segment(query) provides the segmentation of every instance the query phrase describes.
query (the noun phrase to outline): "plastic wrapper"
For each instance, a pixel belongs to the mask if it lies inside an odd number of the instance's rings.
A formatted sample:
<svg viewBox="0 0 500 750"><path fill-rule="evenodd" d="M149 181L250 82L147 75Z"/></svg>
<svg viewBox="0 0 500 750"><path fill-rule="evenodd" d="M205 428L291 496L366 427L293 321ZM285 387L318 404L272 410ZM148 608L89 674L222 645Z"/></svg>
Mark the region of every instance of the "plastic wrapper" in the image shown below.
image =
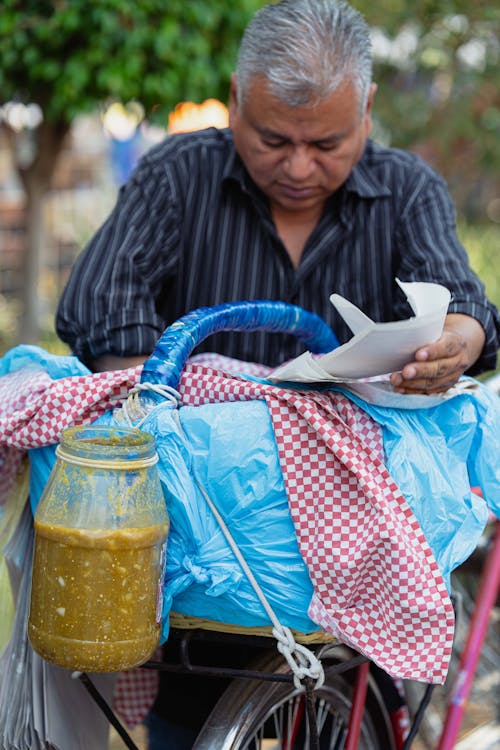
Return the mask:
<svg viewBox="0 0 500 750"><path fill-rule="evenodd" d="M52 665L39 657L29 645L26 634L29 607L33 534L31 514L24 495L20 500L22 511L15 529L4 549L6 561L11 579L14 583L15 615L11 637L0 654L0 750L64 750L86 750L90 747L101 748L106 746L109 732L109 725L103 713L96 711L94 702L79 680L73 678L71 672ZM111 702L116 675L110 674L89 675L105 700Z"/></svg>
<svg viewBox="0 0 500 750"><path fill-rule="evenodd" d="M500 518L500 464L498 460L498 450L500 430L500 400L494 392L478 382L469 379L471 387L463 393L429 409L396 409L372 405L354 396L349 395L382 426L387 467L407 500L427 539L445 580L449 585L449 574L472 553L487 522L490 511ZM484 498L477 495L475 488L480 488Z"/></svg>
<svg viewBox="0 0 500 750"><path fill-rule="evenodd" d="M181 428L177 427L176 412L171 409L158 408L142 426L157 437L160 477L163 484L173 531L168 543L165 585L165 616L171 606L176 612L241 625L269 625L269 619L225 539L194 478L200 481L224 519L237 545L282 624L307 632L318 629L306 615L313 590L307 569L300 555L293 525L288 509L286 491L278 460L275 440L266 404L259 401L181 407L179 414Z"/></svg>

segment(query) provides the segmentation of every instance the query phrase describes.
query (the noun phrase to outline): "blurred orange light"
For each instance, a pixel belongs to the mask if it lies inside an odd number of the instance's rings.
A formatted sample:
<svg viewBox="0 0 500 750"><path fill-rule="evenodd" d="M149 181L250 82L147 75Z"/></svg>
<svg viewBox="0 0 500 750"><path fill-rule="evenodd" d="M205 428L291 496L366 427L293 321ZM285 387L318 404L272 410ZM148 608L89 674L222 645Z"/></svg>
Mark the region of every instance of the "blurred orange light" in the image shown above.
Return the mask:
<svg viewBox="0 0 500 750"><path fill-rule="evenodd" d="M211 98L198 105L192 102L182 102L176 105L174 109L170 114L168 118L168 133L174 133L187 132L211 127L224 128L228 126L228 109L223 103L215 99Z"/></svg>

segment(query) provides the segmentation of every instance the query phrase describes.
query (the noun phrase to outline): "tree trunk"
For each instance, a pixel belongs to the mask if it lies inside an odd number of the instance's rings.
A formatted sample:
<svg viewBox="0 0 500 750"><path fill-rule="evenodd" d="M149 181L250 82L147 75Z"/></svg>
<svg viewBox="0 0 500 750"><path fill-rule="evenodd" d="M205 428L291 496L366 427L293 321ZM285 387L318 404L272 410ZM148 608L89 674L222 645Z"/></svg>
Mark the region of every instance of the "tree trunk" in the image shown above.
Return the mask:
<svg viewBox="0 0 500 750"><path fill-rule="evenodd" d="M42 315L40 288L40 281L43 253L46 246L45 240L44 203L64 140L70 126L65 122L50 123L44 120L35 133L33 158L27 158L19 147L18 136L11 134L15 164L24 188L26 197L25 212L26 239L23 255L23 280L21 300L21 313L18 329L18 341L22 343L38 343L41 329Z"/></svg>
<svg viewBox="0 0 500 750"><path fill-rule="evenodd" d="M23 256L23 278L21 298L21 313L18 331L18 339L20 343L38 343L40 332L40 323L43 316L39 287L40 274L42 265L42 254L45 243L45 231L43 215L43 210L45 199L44 191L37 188L35 179L30 179L25 186L26 201L25 206L25 246Z"/></svg>

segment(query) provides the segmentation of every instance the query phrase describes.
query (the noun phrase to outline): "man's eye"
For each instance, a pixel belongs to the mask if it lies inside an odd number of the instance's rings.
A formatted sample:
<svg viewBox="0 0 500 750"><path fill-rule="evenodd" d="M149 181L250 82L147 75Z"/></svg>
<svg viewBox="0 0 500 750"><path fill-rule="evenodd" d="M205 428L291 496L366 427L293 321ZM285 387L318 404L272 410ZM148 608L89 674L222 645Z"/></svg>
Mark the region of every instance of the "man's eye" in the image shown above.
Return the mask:
<svg viewBox="0 0 500 750"><path fill-rule="evenodd" d="M262 139L263 145L269 148L273 149L277 149L282 147L285 145L285 141L281 140L273 139Z"/></svg>
<svg viewBox="0 0 500 750"><path fill-rule="evenodd" d="M338 141L334 141L336 142L319 142L315 144L318 149L322 151L333 151L339 148L340 144Z"/></svg>

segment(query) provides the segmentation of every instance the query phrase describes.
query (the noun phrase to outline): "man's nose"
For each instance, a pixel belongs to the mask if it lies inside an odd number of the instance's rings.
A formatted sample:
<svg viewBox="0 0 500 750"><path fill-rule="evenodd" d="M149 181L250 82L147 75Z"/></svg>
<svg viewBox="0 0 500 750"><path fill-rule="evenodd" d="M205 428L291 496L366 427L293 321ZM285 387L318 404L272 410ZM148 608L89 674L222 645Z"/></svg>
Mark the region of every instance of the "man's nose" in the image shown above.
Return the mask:
<svg viewBox="0 0 500 750"><path fill-rule="evenodd" d="M289 150L284 164L287 176L297 182L302 181L310 176L315 168L313 154L307 146L292 146Z"/></svg>

